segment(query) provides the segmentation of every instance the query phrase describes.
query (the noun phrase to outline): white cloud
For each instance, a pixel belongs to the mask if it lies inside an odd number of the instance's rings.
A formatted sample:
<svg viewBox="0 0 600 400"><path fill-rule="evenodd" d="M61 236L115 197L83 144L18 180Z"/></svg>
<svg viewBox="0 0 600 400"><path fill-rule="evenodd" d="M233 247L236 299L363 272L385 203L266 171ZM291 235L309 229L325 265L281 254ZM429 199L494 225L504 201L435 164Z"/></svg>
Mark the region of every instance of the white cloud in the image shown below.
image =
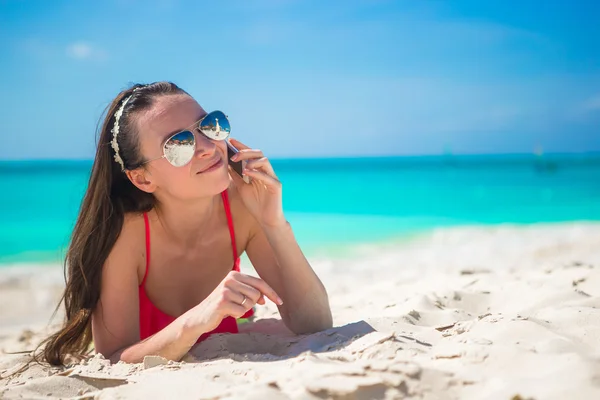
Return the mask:
<svg viewBox="0 0 600 400"><path fill-rule="evenodd" d="M104 60L107 56L106 52L91 45L91 44L84 42L76 42L67 46L66 52L68 56L75 59L84 60Z"/></svg>
<svg viewBox="0 0 600 400"><path fill-rule="evenodd" d="M85 59L90 57L92 53L92 48L88 44L82 43L76 43L68 46L67 51L68 55L74 58L81 59Z"/></svg>
<svg viewBox="0 0 600 400"><path fill-rule="evenodd" d="M582 105L582 109L585 111L590 112L600 111L600 94L597 95L586 100Z"/></svg>
<svg viewBox="0 0 600 400"><path fill-rule="evenodd" d="M571 121L579 123L589 121L590 118L593 118L600 114L600 93L596 94L586 98L584 100L578 99L572 102L568 109L567 116L569 119Z"/></svg>

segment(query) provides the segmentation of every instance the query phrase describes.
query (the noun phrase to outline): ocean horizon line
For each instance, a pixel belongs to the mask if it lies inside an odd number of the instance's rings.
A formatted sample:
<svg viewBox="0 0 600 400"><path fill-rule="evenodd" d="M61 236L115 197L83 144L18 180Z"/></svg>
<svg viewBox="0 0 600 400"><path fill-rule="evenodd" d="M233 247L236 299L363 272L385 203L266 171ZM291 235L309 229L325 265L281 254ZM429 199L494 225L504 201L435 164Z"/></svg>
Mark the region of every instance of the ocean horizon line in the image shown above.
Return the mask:
<svg viewBox="0 0 600 400"><path fill-rule="evenodd" d="M580 158L585 157L593 158L600 157L600 150L598 151L574 152L545 152L541 154L537 154L533 152L480 153L437 153L415 154L393 154L371 155L341 155L319 156L312 157L308 156L294 156L280 157L282 156L268 157L272 161L306 161L310 162L324 160L330 161L361 160L369 160L374 159L378 160L387 159L391 160L432 159L448 158L455 159L471 159L476 160L480 158L493 159L506 159L512 157L523 159L538 159L543 158L566 157ZM0 167L3 164L40 164L45 163L52 164L61 163L86 164L94 162L93 158L12 158L10 159L0 159Z"/></svg>

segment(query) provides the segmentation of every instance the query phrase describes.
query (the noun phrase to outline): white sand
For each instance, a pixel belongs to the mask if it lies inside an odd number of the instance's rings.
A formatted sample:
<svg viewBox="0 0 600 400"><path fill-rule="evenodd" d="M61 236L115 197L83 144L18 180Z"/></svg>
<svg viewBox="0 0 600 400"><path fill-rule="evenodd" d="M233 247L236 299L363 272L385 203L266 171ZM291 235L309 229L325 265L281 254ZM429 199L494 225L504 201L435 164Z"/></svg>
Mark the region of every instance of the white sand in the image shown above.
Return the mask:
<svg viewBox="0 0 600 400"><path fill-rule="evenodd" d="M66 369L49 368L35 364L23 369L29 354L5 354L1 352L29 350L39 340L61 287L61 267L4 269L0 274L0 398L146 399L153 398L202 399L372 399L412 398L432 399L600 399L600 224L575 224L514 227L444 229L409 243L360 249L363 255L349 260L318 260L312 264L327 285L336 328L312 335L296 336L289 333L277 318L276 308L272 304L258 309L258 321L242 326L244 332L237 335L216 335L196 347L183 362L172 362L148 356L143 364L113 364L97 356Z"/></svg>

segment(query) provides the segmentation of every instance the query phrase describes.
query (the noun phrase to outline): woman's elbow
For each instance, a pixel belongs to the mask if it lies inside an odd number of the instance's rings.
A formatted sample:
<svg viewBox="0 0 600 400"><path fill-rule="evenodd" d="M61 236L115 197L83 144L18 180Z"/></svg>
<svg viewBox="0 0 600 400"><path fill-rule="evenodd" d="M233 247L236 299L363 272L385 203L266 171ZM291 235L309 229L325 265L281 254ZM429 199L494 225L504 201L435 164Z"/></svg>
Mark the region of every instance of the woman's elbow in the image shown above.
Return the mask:
<svg viewBox="0 0 600 400"><path fill-rule="evenodd" d="M287 319L287 322L284 318L287 327L295 334L310 334L320 332L332 328L333 324L331 311L328 309L317 315L297 315Z"/></svg>
<svg viewBox="0 0 600 400"><path fill-rule="evenodd" d="M103 357L111 362L111 364L115 364L121 361L128 363L133 363L138 362L134 354L130 351L128 351L129 347L128 345L127 347L121 348L117 350L111 349L96 349L96 354L102 355Z"/></svg>

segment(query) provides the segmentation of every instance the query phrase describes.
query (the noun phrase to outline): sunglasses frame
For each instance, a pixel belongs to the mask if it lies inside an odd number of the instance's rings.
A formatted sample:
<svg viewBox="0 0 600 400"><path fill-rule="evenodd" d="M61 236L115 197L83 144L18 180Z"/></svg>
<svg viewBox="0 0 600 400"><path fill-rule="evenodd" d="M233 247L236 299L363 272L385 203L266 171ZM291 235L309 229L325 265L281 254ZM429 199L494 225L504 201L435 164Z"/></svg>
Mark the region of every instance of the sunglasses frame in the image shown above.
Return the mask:
<svg viewBox="0 0 600 400"><path fill-rule="evenodd" d="M211 138L204 134L200 128L201 123L210 115L218 112L223 114L227 120L230 126L229 118L223 111L215 110L208 113L203 117L199 120L195 122L187 128L176 133L168 137L165 141L163 145L163 155L146 161L140 164L140 167L148 163L164 158L166 159L166 147L170 140L176 136L182 133L186 132L190 132L194 140L194 148L196 145L196 139L193 131L196 130L201 134L207 137L208 139L218 141L224 141L229 137L230 133L229 131L226 136L221 139L215 139ZM193 158L193 157L184 164L180 166L176 166L171 163L167 158L167 160L171 165L177 168L183 167L188 164Z"/></svg>

